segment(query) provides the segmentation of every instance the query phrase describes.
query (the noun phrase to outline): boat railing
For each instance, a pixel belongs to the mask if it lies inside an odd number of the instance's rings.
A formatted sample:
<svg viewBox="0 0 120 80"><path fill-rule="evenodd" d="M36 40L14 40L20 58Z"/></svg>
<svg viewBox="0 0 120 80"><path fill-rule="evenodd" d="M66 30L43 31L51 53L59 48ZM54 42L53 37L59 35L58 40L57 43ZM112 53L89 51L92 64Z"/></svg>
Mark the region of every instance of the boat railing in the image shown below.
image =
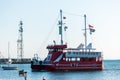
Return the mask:
<svg viewBox="0 0 120 80"><path fill-rule="evenodd" d="M71 48L67 48L69 49L65 49L64 52L100 52L98 51L97 50L93 48L94 49L84 49L86 48L81 49Z"/></svg>
<svg viewBox="0 0 120 80"><path fill-rule="evenodd" d="M66 57L101 57L102 56L101 52L67 52L66 55Z"/></svg>
<svg viewBox="0 0 120 80"><path fill-rule="evenodd" d="M34 54L34 56L32 60L33 64L38 64L39 66L40 62L42 64L42 62L39 61L41 61L40 57L38 57L38 54Z"/></svg>

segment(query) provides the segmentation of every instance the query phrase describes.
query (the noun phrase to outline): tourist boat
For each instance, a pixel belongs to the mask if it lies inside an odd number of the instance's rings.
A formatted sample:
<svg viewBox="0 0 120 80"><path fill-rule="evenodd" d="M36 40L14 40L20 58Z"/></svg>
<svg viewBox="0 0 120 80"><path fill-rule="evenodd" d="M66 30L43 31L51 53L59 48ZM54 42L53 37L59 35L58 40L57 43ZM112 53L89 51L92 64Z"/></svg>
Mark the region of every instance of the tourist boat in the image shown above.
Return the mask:
<svg viewBox="0 0 120 80"><path fill-rule="evenodd" d="M48 55L47 56L43 61L41 60L39 60L38 54L35 54L34 57L31 62L31 69L34 71L79 71L83 70L81 71L90 70L103 70L103 57L102 52L98 51L95 50L97 49L92 48L92 43L89 43L87 46L87 35L86 33L88 29L86 27L86 15L84 15L85 27L85 29L83 29L85 32L85 44L81 44L76 48L67 48L67 44L64 44L63 41L63 36L62 31L63 23L62 18L63 20L62 11L61 9L60 11L60 15L61 17L59 23L60 27L59 28L59 32L61 36L61 44L57 44L56 45L55 40L53 45L48 45L47 47L48 51ZM91 26L89 26L91 30L90 34L91 33L95 31Z"/></svg>

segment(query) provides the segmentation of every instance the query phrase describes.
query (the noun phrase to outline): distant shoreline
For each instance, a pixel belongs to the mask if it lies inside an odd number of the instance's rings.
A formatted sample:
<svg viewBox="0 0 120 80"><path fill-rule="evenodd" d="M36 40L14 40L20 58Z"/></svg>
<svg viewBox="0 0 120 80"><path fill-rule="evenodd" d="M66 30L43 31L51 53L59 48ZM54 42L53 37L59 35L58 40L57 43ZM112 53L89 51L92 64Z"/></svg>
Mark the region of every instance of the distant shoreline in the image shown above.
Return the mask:
<svg viewBox="0 0 120 80"><path fill-rule="evenodd" d="M31 58L24 58L21 60L22 59L18 59L12 58L11 61L12 59L12 64L30 64L31 62ZM3 59L4 58L0 59L0 64L7 64L8 59L7 58Z"/></svg>

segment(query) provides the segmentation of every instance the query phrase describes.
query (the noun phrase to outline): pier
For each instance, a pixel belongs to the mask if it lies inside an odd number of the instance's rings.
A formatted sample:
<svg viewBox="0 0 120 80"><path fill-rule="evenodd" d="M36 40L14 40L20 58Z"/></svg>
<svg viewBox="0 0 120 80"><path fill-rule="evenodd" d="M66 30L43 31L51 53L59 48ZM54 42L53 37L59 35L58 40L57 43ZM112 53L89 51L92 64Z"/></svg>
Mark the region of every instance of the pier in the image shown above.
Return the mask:
<svg viewBox="0 0 120 80"><path fill-rule="evenodd" d="M20 60L19 60L15 58L10 59L12 60L12 64L30 64L31 60L31 58L24 58ZM8 60L8 58L1 58L0 60L0 64L6 64Z"/></svg>

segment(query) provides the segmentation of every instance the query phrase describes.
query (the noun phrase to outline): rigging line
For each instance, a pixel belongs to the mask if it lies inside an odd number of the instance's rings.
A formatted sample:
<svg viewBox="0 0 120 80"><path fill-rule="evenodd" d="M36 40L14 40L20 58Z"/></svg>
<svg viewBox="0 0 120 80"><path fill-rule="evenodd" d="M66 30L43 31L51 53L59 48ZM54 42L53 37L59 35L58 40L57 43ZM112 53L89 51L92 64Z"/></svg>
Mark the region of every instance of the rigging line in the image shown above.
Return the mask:
<svg viewBox="0 0 120 80"><path fill-rule="evenodd" d="M53 31L56 26L55 27L57 20L58 22L59 16L58 14L58 16L53 24L53 25L47 36L41 45L40 48L44 45L42 44L45 44L49 38Z"/></svg>
<svg viewBox="0 0 120 80"><path fill-rule="evenodd" d="M63 11L63 13L70 15L83 17L85 16L77 14L66 12Z"/></svg>

